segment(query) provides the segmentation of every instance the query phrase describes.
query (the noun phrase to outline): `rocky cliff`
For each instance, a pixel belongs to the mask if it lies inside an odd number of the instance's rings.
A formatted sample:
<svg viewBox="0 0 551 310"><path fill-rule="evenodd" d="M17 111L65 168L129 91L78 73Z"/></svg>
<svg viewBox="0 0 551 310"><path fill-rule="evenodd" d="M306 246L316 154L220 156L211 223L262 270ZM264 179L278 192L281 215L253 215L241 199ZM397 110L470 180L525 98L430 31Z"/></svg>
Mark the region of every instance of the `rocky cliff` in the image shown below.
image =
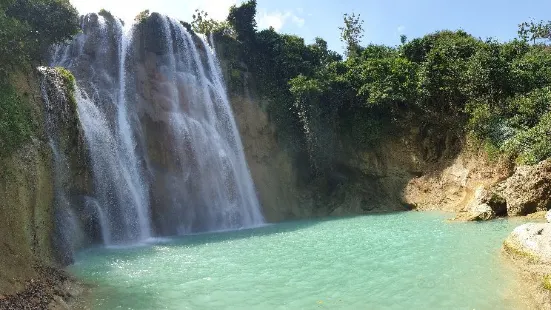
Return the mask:
<svg viewBox="0 0 551 310"><path fill-rule="evenodd" d="M39 71L17 74L12 83L19 95L23 98L22 102L31 112L32 133L28 140L10 154L0 158L0 220L0 231L4 236L0 250L0 307L13 308L28 306L43 308L49 305L64 304L72 296L77 295L80 290L72 285L72 280L55 268L67 263L70 258L64 255L67 248L57 232L60 228L59 215L63 208L56 195L56 156L64 155L68 159L66 167L60 167L73 175L74 185L63 184L67 189L81 187L85 181L79 169L82 158L78 158L78 127L75 127L75 105L71 102L70 85L59 70L43 68ZM53 148L54 141L47 133L47 126L51 126L60 144L58 149ZM45 92L52 96L59 91L58 96L51 104L45 101ZM68 292L72 286L72 293L62 297L56 295L62 292ZM10 294L20 294L5 298ZM57 86L50 84L54 80Z"/></svg>
<svg viewBox="0 0 551 310"><path fill-rule="evenodd" d="M19 74L14 83L19 94L27 94L25 102L32 110L33 122L37 129L37 133L24 145L14 153L0 160L2 174L0 180L0 231L4 237L0 249L0 294L12 293L22 289L25 282L37 276L33 266L37 261L44 261L49 262L53 260L52 243L53 229L53 204L54 196L53 183L52 154L41 126L44 118L44 114L39 81L36 75Z"/></svg>
<svg viewBox="0 0 551 310"><path fill-rule="evenodd" d="M486 220L501 216L525 215L549 209L548 195L549 177L546 162L534 167L516 165L511 159L504 157L490 157L480 142L463 134L430 126L421 127L417 125L403 126L386 135L377 143L369 148L359 146L347 136L340 136L334 174L331 178L334 184L321 184L313 180L306 180L300 175L301 165L308 164L293 157L278 139L277 129L265 108L268 104L258 93L255 78L246 67L245 62L235 58L234 47L225 38L216 46L231 94L231 101L243 141L249 165L267 218L273 221L312 216L340 215L409 210L439 210L458 213L458 219L477 220Z"/></svg>

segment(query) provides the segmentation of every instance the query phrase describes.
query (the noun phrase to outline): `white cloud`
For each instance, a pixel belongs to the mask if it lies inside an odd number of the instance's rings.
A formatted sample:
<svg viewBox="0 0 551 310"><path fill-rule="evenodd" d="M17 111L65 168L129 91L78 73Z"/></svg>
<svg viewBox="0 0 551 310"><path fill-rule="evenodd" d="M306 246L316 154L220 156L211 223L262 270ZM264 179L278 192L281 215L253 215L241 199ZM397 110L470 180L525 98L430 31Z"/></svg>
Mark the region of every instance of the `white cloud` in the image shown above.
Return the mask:
<svg viewBox="0 0 551 310"><path fill-rule="evenodd" d="M296 15L292 11L287 11L283 12L279 11L268 12L264 9L260 9L257 13L257 24L259 29L263 29L271 27L278 31L289 21L298 27L303 27L305 23L304 19Z"/></svg>

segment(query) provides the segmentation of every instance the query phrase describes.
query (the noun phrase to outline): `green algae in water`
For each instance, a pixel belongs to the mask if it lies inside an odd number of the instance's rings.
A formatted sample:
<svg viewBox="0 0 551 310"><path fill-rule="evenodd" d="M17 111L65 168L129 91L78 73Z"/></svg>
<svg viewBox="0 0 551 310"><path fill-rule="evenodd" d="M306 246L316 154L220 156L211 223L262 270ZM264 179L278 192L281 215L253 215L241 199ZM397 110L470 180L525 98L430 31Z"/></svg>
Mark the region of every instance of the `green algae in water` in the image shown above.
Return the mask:
<svg viewBox="0 0 551 310"><path fill-rule="evenodd" d="M222 233L194 235L142 247L111 249L93 249L80 253L76 263L69 269L82 280L99 285L93 294L94 309L342 309L519 309L514 299L514 279L500 257L501 243L518 223L502 220L484 223L446 223L446 216L439 213L408 212L395 214L284 223L256 229Z"/></svg>

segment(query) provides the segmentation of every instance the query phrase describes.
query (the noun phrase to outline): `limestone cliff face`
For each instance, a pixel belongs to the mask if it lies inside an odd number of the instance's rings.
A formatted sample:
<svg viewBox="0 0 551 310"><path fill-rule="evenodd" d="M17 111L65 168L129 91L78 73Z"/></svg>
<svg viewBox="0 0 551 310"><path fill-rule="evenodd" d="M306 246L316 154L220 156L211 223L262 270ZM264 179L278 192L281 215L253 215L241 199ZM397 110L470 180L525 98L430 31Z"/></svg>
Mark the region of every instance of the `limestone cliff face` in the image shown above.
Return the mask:
<svg viewBox="0 0 551 310"><path fill-rule="evenodd" d="M25 282L36 276L33 266L38 261L52 262L53 258L52 248L53 224L53 178L51 166L51 154L47 145L43 141L35 140L23 147L9 157L2 159L0 166L3 174L0 180L0 231L4 237L0 249L0 294L8 294L16 292L22 289Z"/></svg>
<svg viewBox="0 0 551 310"><path fill-rule="evenodd" d="M404 197L407 202L413 204L420 210L441 210L451 212L463 211L475 197L477 190L488 188L510 176L512 172L512 166L507 160L499 160L491 161L483 150L473 147L465 146L457 156L438 162L428 169L420 176L409 180L404 191Z"/></svg>
<svg viewBox="0 0 551 310"><path fill-rule="evenodd" d="M271 221L317 216L359 214L374 212L402 211L412 208L420 210L442 210L450 212L464 211L475 198L477 190L491 187L512 175L515 166L506 160L489 160L487 155L478 145L474 145L454 133L427 128L413 127L396 135L388 135L372 148L362 148L340 136L340 149L338 153L334 178L336 182L328 192L327 187L312 183L305 185L298 178L299 165L278 142L276 130L263 108L267 104L256 95L255 80L242 62L237 70L231 51L223 43L219 43L217 49L228 84L242 86L232 90L231 101L243 141L248 162L266 217Z"/></svg>
<svg viewBox="0 0 551 310"><path fill-rule="evenodd" d="M297 184L297 178L291 158L277 143L275 135L275 130L268 120L267 116L255 100L245 94L235 95L231 97L232 108L240 131L247 160L263 210L265 218L271 222L281 221L286 219L301 218L312 216L315 211L310 201L306 200L307 193L300 190Z"/></svg>
<svg viewBox="0 0 551 310"><path fill-rule="evenodd" d="M23 101L31 110L34 133L30 140L10 155L0 159L0 233L3 237L0 248L0 295L16 293L24 288L25 282L40 278L36 268L43 265L56 265L63 262L57 254L56 244L55 183L54 155L44 127L48 112L42 97L41 84L38 72L28 74L17 74L13 82L18 94L25 97ZM58 133L65 132L65 138L66 143L60 150L67 154L76 149L74 137L66 131L63 125L60 125ZM62 108L63 102L54 102L56 110ZM74 178L76 184L82 179Z"/></svg>
<svg viewBox="0 0 551 310"><path fill-rule="evenodd" d="M357 149L354 143L343 141L335 177L338 181L329 192L324 185L313 183L306 185L300 181L298 173L300 164L293 160L286 149L278 143L276 127L270 122L264 108L265 104L258 96L254 86L254 78L247 71L245 67L238 74L232 73L225 58L225 46L218 44L217 49L226 78L231 83L244 86L231 92L231 103L242 139L247 160L264 213L268 221L273 222L291 219L333 215L343 215L362 214L374 212L401 211L409 209L402 192L412 178L421 174L426 167L426 152L417 146L418 132L413 131L407 136L386 140L375 149Z"/></svg>

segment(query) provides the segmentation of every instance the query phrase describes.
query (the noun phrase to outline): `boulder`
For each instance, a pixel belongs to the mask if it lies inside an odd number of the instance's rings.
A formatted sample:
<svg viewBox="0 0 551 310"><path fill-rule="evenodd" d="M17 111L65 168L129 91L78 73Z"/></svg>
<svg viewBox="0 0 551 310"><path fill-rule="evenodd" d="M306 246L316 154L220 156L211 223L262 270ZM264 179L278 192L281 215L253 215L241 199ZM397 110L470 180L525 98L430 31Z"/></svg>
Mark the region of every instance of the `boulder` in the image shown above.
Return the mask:
<svg viewBox="0 0 551 310"><path fill-rule="evenodd" d="M548 210L551 206L551 160L546 160L534 166L522 166L518 167L513 175L505 181L504 188L502 193L507 202L507 215L512 216L526 215L535 212Z"/></svg>
<svg viewBox="0 0 551 310"><path fill-rule="evenodd" d="M516 228L504 242L504 246L505 250L516 257L523 258L542 263L551 263L551 223L527 223Z"/></svg>
<svg viewBox="0 0 551 310"><path fill-rule="evenodd" d="M487 204L483 203L485 204L480 204L473 207L469 212L471 214L471 218L468 220L475 221L487 221L496 218L496 214L492 208Z"/></svg>
<svg viewBox="0 0 551 310"><path fill-rule="evenodd" d="M491 220L496 218L496 214L489 205L485 204L481 204L475 206L468 210L457 213L455 218L451 219L451 221L486 221Z"/></svg>
<svg viewBox="0 0 551 310"><path fill-rule="evenodd" d="M463 212L459 213L454 220L465 221L487 221L506 214L506 204L503 198L492 190L488 190L482 187L478 187L475 192L474 197L471 201L465 208Z"/></svg>

